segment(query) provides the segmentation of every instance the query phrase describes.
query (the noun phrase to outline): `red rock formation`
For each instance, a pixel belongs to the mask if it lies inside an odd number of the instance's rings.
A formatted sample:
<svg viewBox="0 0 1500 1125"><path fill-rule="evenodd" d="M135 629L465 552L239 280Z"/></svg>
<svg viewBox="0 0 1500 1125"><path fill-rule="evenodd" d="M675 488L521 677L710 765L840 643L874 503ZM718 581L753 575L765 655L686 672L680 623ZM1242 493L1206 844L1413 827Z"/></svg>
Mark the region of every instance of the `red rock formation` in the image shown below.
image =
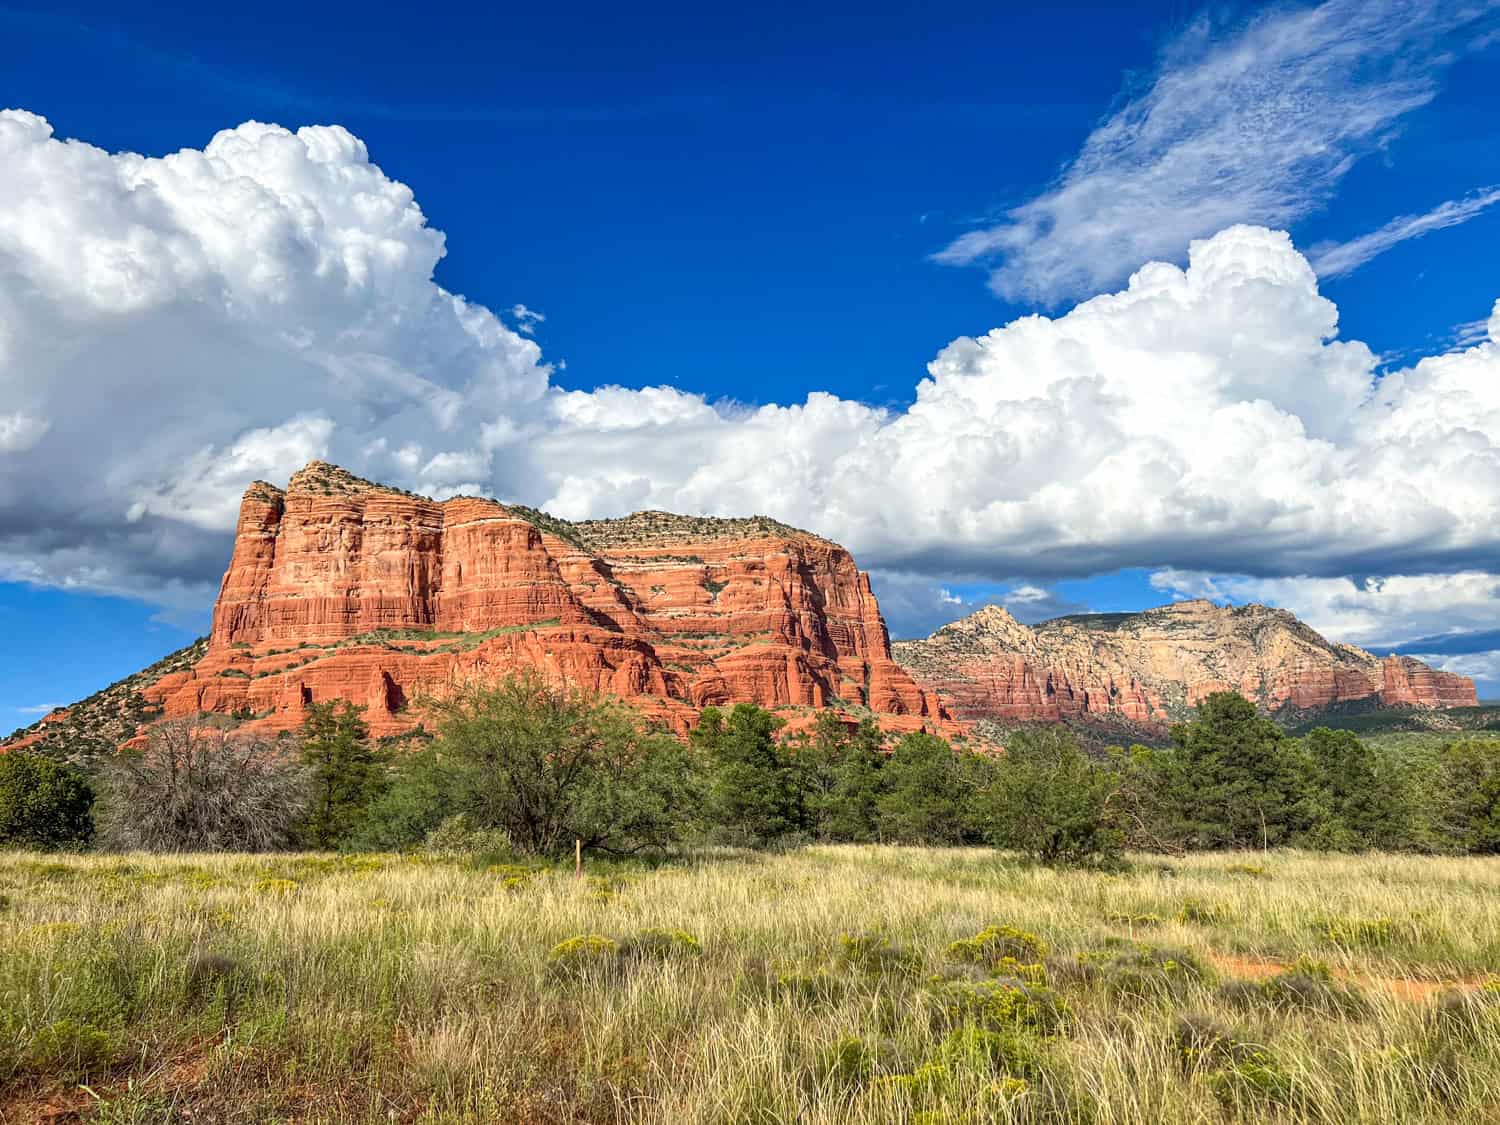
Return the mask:
<svg viewBox="0 0 1500 1125"><path fill-rule="evenodd" d="M1475 706L1478 702L1473 680L1451 673L1438 671L1411 657L1392 655L1382 660L1382 680L1379 697L1382 704L1388 706L1443 707Z"/></svg>
<svg viewBox="0 0 1500 1125"><path fill-rule="evenodd" d="M285 492L259 481L244 494L232 559L222 585L207 649L193 667L165 674L143 693L169 716L202 711L236 713L262 728L285 729L300 724L307 704L341 697L362 705L375 734L400 733L416 722L407 704L471 679L492 680L514 669L536 667L555 679L624 698L682 731L703 705L751 702L774 708L869 707L889 729L954 728L938 702L891 659L888 635L867 579L843 547L767 519L714 520L647 512L623 519L570 524L489 500L458 498L439 503L366 482L317 461L293 476Z"/></svg>
<svg viewBox="0 0 1500 1125"><path fill-rule="evenodd" d="M1378 658L1354 646L1332 644L1285 611L1258 605L1230 608L1194 600L1133 614L1107 614L1060 618L1027 629L1000 607L990 606L919 641L897 642L895 658L918 679L950 699L957 718L1014 721L1117 718L1137 723L1162 724L1187 717L1192 708L1214 691L1233 690L1261 704L1267 711L1309 713L1348 703L1433 708L1476 705L1475 686L1468 678L1434 670L1410 657Z"/></svg>

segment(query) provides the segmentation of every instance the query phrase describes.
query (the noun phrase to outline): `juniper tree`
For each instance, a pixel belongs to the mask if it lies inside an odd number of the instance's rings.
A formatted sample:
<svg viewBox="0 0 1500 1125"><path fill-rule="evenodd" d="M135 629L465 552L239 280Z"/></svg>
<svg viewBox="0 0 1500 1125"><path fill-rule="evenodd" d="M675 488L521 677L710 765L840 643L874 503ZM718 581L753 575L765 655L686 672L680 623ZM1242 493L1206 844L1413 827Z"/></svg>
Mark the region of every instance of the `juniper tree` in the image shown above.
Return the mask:
<svg viewBox="0 0 1500 1125"><path fill-rule="evenodd" d="M901 738L883 768L884 790L877 802L881 839L914 844L957 844L970 835L971 816L970 803L974 789L971 763L944 739L926 732L914 732Z"/></svg>
<svg viewBox="0 0 1500 1125"><path fill-rule="evenodd" d="M40 754L20 750L0 754L0 847L17 847L41 850L80 847L88 843L93 833L92 810L94 793L86 778L75 768Z"/></svg>
<svg viewBox="0 0 1500 1125"><path fill-rule="evenodd" d="M369 741L369 728L362 718L363 709L341 700L309 705L301 733L301 756L308 773L308 812L302 831L305 842L315 848L335 848L347 841L358 826L368 806L381 792L385 779L385 763Z"/></svg>
<svg viewBox="0 0 1500 1125"><path fill-rule="evenodd" d="M1313 825L1316 813L1310 767L1301 745L1256 711L1254 704L1235 693L1223 692L1209 695L1192 721L1172 728L1173 753L1165 760L1170 803L1177 817L1176 833L1185 845L1198 848L1253 847L1287 844Z"/></svg>
<svg viewBox="0 0 1500 1125"><path fill-rule="evenodd" d="M705 708L690 737L691 745L705 762L709 777L705 815L710 833L732 841L753 844L770 842L807 828L803 778L791 753L776 739L783 722L766 710L750 704L738 704L727 714L715 707Z"/></svg>
<svg viewBox="0 0 1500 1125"><path fill-rule="evenodd" d="M996 846L1018 850L1044 863L1084 865L1109 864L1119 861L1123 839L1111 820L1110 801L1119 788L1119 779L1105 765L1090 758L1080 747L1075 736L1067 729L1021 730L1006 738L1005 749L979 799L985 816L987 835Z"/></svg>

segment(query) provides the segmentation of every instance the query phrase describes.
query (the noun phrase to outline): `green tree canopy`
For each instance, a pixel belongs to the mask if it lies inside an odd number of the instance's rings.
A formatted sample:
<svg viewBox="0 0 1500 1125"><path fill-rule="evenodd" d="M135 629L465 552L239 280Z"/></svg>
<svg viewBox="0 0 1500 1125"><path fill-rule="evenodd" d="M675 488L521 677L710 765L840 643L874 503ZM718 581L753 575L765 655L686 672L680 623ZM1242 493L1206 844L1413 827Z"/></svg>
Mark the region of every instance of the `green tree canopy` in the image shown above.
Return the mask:
<svg viewBox="0 0 1500 1125"><path fill-rule="evenodd" d="M804 781L794 756L776 739L783 722L766 710L750 704L738 704L727 714L715 707L704 708L689 740L695 751L708 762L709 780L705 812L710 831L734 842L765 843L806 829L807 821L804 799Z"/></svg>
<svg viewBox="0 0 1500 1125"><path fill-rule="evenodd" d="M93 834L92 810L94 793L86 778L76 768L39 754L18 750L0 754L0 846L47 850L86 846Z"/></svg>
<svg viewBox="0 0 1500 1125"><path fill-rule="evenodd" d="M1500 853L1500 744L1478 739L1459 739L1444 746L1440 756L1440 831L1453 846L1464 851L1486 854Z"/></svg>
<svg viewBox="0 0 1500 1125"><path fill-rule="evenodd" d="M1259 715L1253 703L1232 692L1213 693L1200 705L1196 719L1171 729L1174 752L1168 760L1168 782L1182 842L1197 849L1272 846L1286 844L1313 825L1316 813L1309 765L1300 744L1284 735L1275 723Z"/></svg>
<svg viewBox="0 0 1500 1125"><path fill-rule="evenodd" d="M621 853L670 842L679 835L693 802L691 763L685 748L672 737L643 729L638 715L617 703L602 701L576 689L552 687L536 672L523 672L492 686L472 685L448 698L429 704L437 732L421 782L440 796L441 816L463 813L476 828L502 828L520 853L552 856L571 849L576 838L589 848Z"/></svg>
<svg viewBox="0 0 1500 1125"><path fill-rule="evenodd" d="M1121 856L1121 834L1111 823L1110 801L1121 785L1117 776L1083 752L1075 736L1064 728L1017 731L1006 739L1005 751L980 799L988 835L996 846L1018 850L1045 863L1087 865L1116 863Z"/></svg>
<svg viewBox="0 0 1500 1125"><path fill-rule="evenodd" d="M956 844L964 841L971 831L971 797L975 789L974 766L945 740L924 731L905 735L897 744L883 768L884 791L877 800L881 839L914 844Z"/></svg>
<svg viewBox="0 0 1500 1125"><path fill-rule="evenodd" d="M878 802L884 786L885 738L877 723L866 717L851 731L846 720L830 711L821 712L810 736L795 747L805 781L807 810L812 832L820 839L833 841L868 842L877 839L879 828Z"/></svg>
<svg viewBox="0 0 1500 1125"><path fill-rule="evenodd" d="M302 830L305 843L315 848L336 848L347 841L360 824L366 810L385 785L386 763L370 744L368 728L362 718L363 709L343 700L309 705L301 733L301 754L308 773L308 814Z"/></svg>
<svg viewBox="0 0 1500 1125"><path fill-rule="evenodd" d="M1339 850L1398 847L1412 835L1412 821L1416 813L1404 790L1404 778L1351 731L1317 728L1307 735L1303 743L1317 789L1319 820L1312 833L1312 842L1322 847Z"/></svg>

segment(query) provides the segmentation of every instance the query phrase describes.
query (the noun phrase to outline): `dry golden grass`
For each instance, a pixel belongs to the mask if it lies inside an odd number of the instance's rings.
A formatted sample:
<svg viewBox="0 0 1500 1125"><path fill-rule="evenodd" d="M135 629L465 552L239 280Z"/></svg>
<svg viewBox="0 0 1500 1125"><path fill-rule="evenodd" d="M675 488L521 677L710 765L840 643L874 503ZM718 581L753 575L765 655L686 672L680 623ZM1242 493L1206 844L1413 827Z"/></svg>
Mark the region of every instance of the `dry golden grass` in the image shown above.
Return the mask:
<svg viewBox="0 0 1500 1125"><path fill-rule="evenodd" d="M0 857L0 1123L77 1119L111 1122L952 1122L1475 1121L1500 1119L1500 992L1484 986L1500 969L1500 860L1306 855L1139 857L1128 875L1052 871L984 851L844 846L773 856L723 852L654 868L598 868L590 879L427 856ZM986 968L958 964L946 948L995 924L1035 934L1051 948L1042 968L1009 962L989 972L1030 983L985 985ZM1275 991L1277 970L1302 958L1325 963ZM565 958L548 960L554 946L590 934L624 944L574 943ZM877 935L851 947L844 935Z"/></svg>

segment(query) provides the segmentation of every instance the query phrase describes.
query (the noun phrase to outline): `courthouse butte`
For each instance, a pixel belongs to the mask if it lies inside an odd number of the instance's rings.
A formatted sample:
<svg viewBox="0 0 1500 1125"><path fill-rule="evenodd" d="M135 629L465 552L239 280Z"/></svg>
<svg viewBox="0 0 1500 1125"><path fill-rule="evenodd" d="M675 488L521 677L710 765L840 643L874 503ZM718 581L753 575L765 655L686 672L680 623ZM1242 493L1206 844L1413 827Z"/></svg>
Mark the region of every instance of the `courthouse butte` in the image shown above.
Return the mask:
<svg viewBox="0 0 1500 1125"><path fill-rule="evenodd" d="M238 715L251 729L284 730L301 724L308 704L343 698L362 706L373 734L401 734L418 721L416 702L470 680L493 681L519 668L540 668L549 678L625 699L682 734L704 706L748 702L783 711L795 722L824 707L873 716L889 731L957 730L934 696L892 660L888 633L866 575L840 545L766 518L710 519L643 511L622 519L569 523L526 508L466 496L439 502L362 480L333 465L314 461L293 476L285 490L257 481L243 496L233 553L201 658L142 687L141 695L168 717L206 711Z"/></svg>

